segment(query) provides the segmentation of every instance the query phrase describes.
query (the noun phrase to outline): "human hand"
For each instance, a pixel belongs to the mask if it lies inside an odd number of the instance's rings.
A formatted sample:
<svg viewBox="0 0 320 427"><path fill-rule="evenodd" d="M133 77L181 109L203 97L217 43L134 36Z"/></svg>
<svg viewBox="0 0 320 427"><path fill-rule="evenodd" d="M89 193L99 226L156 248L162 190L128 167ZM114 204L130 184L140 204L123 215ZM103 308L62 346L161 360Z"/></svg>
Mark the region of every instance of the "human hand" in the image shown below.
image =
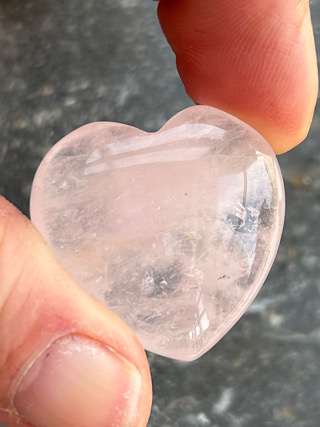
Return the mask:
<svg viewBox="0 0 320 427"><path fill-rule="evenodd" d="M276 154L284 153L299 144L307 135L312 119L318 92L318 76L316 55L308 0L238 0L235 4L234 0L162 0L159 4L159 18L165 34L177 56L177 67L189 95L196 103L211 105L226 111L248 123L265 137L272 146Z"/></svg>
<svg viewBox="0 0 320 427"><path fill-rule="evenodd" d="M120 425L121 401L128 404L130 419L122 420L122 426L146 425L151 401L151 385L146 359L140 345L125 325L114 315L87 296L62 269L31 224L14 208L4 200L0 199L0 284L0 402L2 421L8 425L29 425L12 412L11 399L19 412L35 426L97 426ZM178 55L178 66L188 91L195 101L223 108L247 121L267 137L279 153L302 140L310 123L317 91L316 69L311 27L307 12L307 2L271 0L255 2L240 0L235 10L234 2L209 0L162 0L160 4L160 20L169 40ZM19 381L26 369L43 351L43 361L35 362L19 387ZM120 359L110 348L126 358L135 368L125 362L121 368ZM261 54L263 43L268 62L264 62ZM266 14L264 5L272 4L271 10ZM136 372L140 372L142 387L139 395L139 376ZM229 25L234 32L224 30ZM218 68L224 68L216 78ZM297 31L292 33L288 30L293 27ZM300 15L303 6L306 15ZM272 40L278 50L272 49ZM251 62L257 67L250 70ZM195 38L202 34L202 41ZM223 43L228 47L222 52ZM253 24L251 16L257 17ZM262 26L266 19L268 26ZM263 29L269 29L264 36ZM53 347L46 349L54 341Z"/></svg>

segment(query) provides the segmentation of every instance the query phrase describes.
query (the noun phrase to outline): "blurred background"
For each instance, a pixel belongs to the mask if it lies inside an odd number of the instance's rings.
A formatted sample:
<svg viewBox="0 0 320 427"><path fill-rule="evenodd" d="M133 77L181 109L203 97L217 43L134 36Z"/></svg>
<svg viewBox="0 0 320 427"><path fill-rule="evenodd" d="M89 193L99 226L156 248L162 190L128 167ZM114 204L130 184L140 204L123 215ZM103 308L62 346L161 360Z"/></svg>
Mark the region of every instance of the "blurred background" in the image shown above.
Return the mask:
<svg viewBox="0 0 320 427"><path fill-rule="evenodd" d="M101 120L120 121L151 131L157 130L174 114L192 104L186 95L175 68L175 59L162 34L156 16L157 3L147 0L106 0L99 2L92 0L0 0L0 192L27 214L32 179L41 159L55 142L74 129L88 122ZM317 107L309 137L301 146L279 158L285 182L287 202L287 212L283 238L275 264L260 294L242 319L210 352L195 362L187 364L148 354L154 386L154 400L149 427L187 427L191 426L234 427L319 427L320 423L320 151L319 143L320 113ZM312 0L311 7L317 45L320 49L320 0Z"/></svg>

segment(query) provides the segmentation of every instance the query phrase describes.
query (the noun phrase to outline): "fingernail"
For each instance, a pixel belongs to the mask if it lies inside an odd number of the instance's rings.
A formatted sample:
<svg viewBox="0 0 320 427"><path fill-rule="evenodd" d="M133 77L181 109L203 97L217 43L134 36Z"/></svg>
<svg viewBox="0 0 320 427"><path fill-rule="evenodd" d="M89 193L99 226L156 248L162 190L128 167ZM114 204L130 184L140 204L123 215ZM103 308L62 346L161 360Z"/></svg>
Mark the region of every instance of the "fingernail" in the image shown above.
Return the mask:
<svg viewBox="0 0 320 427"><path fill-rule="evenodd" d="M36 427L50 427L57 426L61 427L88 426L107 427L130 426L134 425L138 403L141 384L141 378L137 369L127 361L105 346L88 338L74 335L62 338L53 343L32 365L23 377L18 387L14 400L15 407L22 417Z"/></svg>

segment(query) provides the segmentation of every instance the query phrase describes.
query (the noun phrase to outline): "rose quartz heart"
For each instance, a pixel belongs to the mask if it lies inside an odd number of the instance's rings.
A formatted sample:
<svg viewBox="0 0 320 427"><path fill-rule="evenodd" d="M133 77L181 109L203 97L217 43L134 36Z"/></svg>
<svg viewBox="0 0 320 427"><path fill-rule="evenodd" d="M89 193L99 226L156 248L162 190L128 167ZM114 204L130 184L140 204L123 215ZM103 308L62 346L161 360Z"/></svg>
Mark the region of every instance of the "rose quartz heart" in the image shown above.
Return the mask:
<svg viewBox="0 0 320 427"><path fill-rule="evenodd" d="M41 163L34 181L31 199L31 217L64 266L87 291L125 320L137 334L146 349L165 356L183 360L194 360L210 349L233 325L245 311L261 287L272 265L280 240L284 217L284 191L282 178L276 158L268 143L254 130L234 117L210 107L196 106L187 109L175 116L159 131L151 134L123 124L105 122L89 124L73 132L56 144Z"/></svg>

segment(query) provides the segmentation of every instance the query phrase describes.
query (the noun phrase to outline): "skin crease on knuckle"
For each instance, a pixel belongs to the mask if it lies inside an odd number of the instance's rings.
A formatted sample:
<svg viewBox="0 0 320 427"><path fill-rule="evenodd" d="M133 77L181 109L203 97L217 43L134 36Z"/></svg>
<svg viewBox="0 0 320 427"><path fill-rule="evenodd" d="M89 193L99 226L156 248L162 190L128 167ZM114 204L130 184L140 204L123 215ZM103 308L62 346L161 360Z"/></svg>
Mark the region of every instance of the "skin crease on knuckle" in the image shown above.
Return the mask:
<svg viewBox="0 0 320 427"><path fill-rule="evenodd" d="M15 377L19 371L19 366L15 365L15 356L21 352L21 345L25 339L24 330L24 326L20 320L25 318L24 307L28 298L23 292L23 288L18 285L24 281L26 270L24 259L25 254L32 245L32 238L30 242L26 236L26 232L30 227L28 219L20 215L15 215L15 208L0 197L0 283L1 287L0 298L0 342L1 346L0 357L0 408L10 407L11 403L8 391L14 381ZM26 426L30 424L24 422L9 409L6 410L0 409L0 420L9 426ZM19 334L15 334L12 338L12 331L16 329L17 322L19 325Z"/></svg>
<svg viewBox="0 0 320 427"><path fill-rule="evenodd" d="M163 30L177 57L177 67L189 95L196 103L210 105L225 110L248 123L266 137L277 154L288 151L303 140L306 136L312 120L318 89L318 81L316 55L308 2L292 0L268 0L256 2L249 0L240 0L235 8L233 0L203 0L199 3L192 0L163 0L159 3L158 14Z"/></svg>
<svg viewBox="0 0 320 427"><path fill-rule="evenodd" d="M5 407L10 403L4 399L9 398L5 390L10 389L12 382L23 363L21 356L24 352L24 348L28 348L25 354L32 353L33 342L32 335L37 336L41 329L41 318L44 314L44 306L48 311L45 316L50 320L50 304L43 304L44 300L48 295L40 290L39 277L36 263L41 263L42 254L44 258L43 265L50 275L51 267L45 258L45 251L41 251L36 233L30 222L13 207L2 199L0 220L2 232L2 237L0 243L0 281L1 285L0 302L0 341L1 345L0 362L0 395L2 399L0 407ZM19 334L12 335L12 331L19 329ZM34 259L33 253L40 255ZM32 315L29 314L32 308Z"/></svg>

